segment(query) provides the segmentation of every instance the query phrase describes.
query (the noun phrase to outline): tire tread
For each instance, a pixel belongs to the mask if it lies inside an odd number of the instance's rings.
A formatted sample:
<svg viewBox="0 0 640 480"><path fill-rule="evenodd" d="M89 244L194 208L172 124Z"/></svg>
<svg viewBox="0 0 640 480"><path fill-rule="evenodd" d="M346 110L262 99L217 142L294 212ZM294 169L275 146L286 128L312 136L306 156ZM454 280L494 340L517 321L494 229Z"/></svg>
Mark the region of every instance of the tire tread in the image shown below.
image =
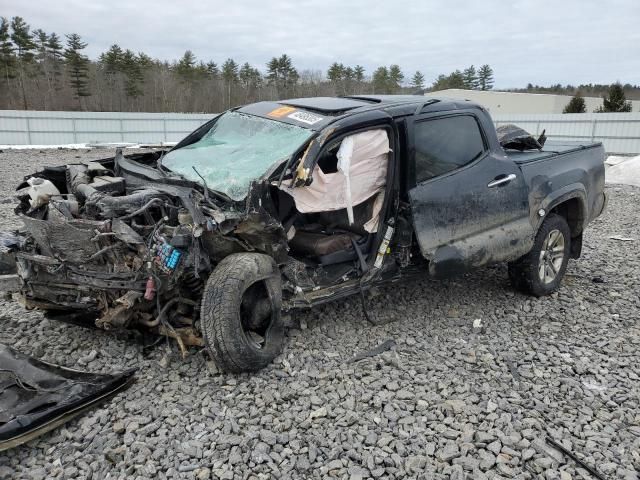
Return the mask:
<svg viewBox="0 0 640 480"><path fill-rule="evenodd" d="M206 284L203 296L201 312L202 333L210 354L218 366L229 372L255 371L265 367L279 353L282 346L282 318L277 310L271 330L274 336L274 345L270 345L268 349L258 350L251 346L242 330L239 312L242 296L248 287L264 276L278 271L272 258L266 255L254 253L239 253L230 255L221 261L211 274ZM278 296L278 310L280 306L280 277L274 275L264 281L273 283L273 290Z"/></svg>

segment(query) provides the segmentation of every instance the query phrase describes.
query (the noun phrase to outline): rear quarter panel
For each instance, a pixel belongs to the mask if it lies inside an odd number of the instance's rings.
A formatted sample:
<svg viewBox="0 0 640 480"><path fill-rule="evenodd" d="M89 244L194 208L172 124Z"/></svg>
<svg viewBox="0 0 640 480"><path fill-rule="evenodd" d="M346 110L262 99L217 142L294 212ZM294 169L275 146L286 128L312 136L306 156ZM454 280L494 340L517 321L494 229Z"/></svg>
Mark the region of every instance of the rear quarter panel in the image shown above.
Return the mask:
<svg viewBox="0 0 640 480"><path fill-rule="evenodd" d="M602 211L604 199L605 170L604 166L605 154L602 144L594 144L554 156L519 164L530 188L529 199L531 223L537 227L542 220L538 213L541 208L548 211L557 205L571 198L579 198L584 210L583 228Z"/></svg>

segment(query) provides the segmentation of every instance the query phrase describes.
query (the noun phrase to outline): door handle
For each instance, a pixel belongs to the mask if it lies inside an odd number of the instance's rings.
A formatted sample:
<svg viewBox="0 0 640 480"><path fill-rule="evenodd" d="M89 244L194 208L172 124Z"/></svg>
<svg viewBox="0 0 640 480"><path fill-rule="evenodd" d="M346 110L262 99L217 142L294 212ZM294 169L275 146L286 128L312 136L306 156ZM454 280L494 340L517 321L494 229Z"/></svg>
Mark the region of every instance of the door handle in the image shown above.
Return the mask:
<svg viewBox="0 0 640 480"><path fill-rule="evenodd" d="M491 188L506 184L510 182L515 179L516 179L516 174L511 174L500 176L495 179L487 184L487 187Z"/></svg>

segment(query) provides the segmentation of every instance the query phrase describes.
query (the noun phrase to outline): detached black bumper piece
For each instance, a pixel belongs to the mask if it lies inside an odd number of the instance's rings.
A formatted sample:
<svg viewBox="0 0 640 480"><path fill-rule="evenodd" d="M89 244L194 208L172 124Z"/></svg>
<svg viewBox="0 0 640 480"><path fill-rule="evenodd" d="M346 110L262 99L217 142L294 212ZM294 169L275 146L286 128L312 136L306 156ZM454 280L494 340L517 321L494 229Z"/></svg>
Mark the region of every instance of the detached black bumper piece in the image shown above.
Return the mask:
<svg viewBox="0 0 640 480"><path fill-rule="evenodd" d="M57 427L128 387L133 383L135 369L115 374L95 374L73 370L44 362L20 353L5 345L0 344L0 452L9 449L29 441Z"/></svg>

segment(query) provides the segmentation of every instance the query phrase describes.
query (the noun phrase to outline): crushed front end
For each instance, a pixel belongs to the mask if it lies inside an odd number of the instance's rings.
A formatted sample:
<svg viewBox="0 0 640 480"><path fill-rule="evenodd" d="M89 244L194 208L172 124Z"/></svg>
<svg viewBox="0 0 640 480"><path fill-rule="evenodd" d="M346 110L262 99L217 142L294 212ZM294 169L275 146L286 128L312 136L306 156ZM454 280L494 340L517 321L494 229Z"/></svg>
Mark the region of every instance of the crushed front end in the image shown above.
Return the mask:
<svg viewBox="0 0 640 480"><path fill-rule="evenodd" d="M231 202L213 201L199 185L168 174L157 167L162 151L125 157L119 150L115 158L102 161L47 168L25 179L17 193L20 202L16 210L25 228L6 237L3 246L7 266L15 262L19 296L26 307L54 311L84 312L102 329L138 327L175 338L183 350L189 345L203 345L198 323L203 287L213 263L231 253L254 249L242 239L243 231L251 237L251 225L264 225L264 217Z"/></svg>

